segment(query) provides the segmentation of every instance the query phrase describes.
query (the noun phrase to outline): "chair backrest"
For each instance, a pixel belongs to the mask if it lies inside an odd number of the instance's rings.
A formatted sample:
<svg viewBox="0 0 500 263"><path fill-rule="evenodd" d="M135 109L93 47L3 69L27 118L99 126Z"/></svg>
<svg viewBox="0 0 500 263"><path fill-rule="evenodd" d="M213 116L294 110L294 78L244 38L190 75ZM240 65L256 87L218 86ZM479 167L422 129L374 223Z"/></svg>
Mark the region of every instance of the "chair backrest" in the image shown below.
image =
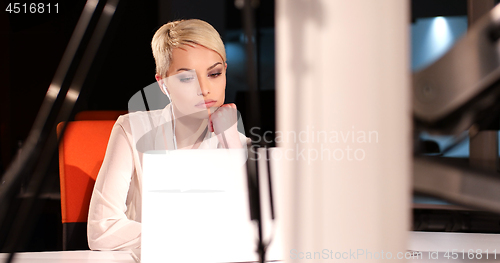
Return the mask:
<svg viewBox="0 0 500 263"><path fill-rule="evenodd" d="M87 223L88 210L95 181L103 160L112 128L116 120L96 120L94 121L79 121L69 122L59 146L59 156L61 199L61 206L63 229L63 250L88 249L87 238ZM62 123L60 123L57 130L59 135L62 128Z"/></svg>
<svg viewBox="0 0 500 263"><path fill-rule="evenodd" d="M88 120L115 120L121 115L127 114L128 112L129 111L115 110L110 110L106 111L84 111L80 112L75 115L75 121Z"/></svg>

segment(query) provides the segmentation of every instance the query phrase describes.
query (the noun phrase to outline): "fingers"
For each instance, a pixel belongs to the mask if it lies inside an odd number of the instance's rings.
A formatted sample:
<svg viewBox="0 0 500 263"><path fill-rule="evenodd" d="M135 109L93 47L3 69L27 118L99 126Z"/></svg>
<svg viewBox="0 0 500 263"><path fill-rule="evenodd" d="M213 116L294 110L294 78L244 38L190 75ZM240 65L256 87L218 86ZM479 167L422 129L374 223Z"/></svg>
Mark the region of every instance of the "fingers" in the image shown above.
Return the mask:
<svg viewBox="0 0 500 263"><path fill-rule="evenodd" d="M210 113L210 108L209 111L209 116L216 113L217 111L222 112L220 111L218 111L222 108L231 108L236 110L237 108L235 104L234 103L230 103L228 104L224 104L220 106L214 111Z"/></svg>
<svg viewBox="0 0 500 263"><path fill-rule="evenodd" d="M209 123L208 125L211 132L218 134L225 131L233 126L237 122L236 105L232 103L222 105L216 110L211 113L209 112Z"/></svg>
<svg viewBox="0 0 500 263"><path fill-rule="evenodd" d="M214 132L212 117L212 114L210 113L210 109L208 109L209 113L209 119L208 128L210 132Z"/></svg>
<svg viewBox="0 0 500 263"><path fill-rule="evenodd" d="M220 107L223 107L237 109L236 105L233 103L228 103L230 104L225 104Z"/></svg>

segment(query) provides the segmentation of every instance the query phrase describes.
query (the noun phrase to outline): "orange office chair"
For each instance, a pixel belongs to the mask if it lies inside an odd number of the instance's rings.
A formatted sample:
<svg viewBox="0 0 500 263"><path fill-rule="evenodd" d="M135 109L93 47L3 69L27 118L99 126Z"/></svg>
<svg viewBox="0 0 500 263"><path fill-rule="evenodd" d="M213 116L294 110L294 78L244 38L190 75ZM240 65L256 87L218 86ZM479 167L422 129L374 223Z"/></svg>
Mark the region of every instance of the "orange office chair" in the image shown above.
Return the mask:
<svg viewBox="0 0 500 263"><path fill-rule="evenodd" d="M59 146L60 183L61 191L61 206L63 230L63 250L74 250L89 249L87 241L87 219L89 206L94 184L103 160L112 128L116 120L98 120L96 121L79 121L69 122ZM58 137L62 129L62 123L60 123L57 128Z"/></svg>
<svg viewBox="0 0 500 263"><path fill-rule="evenodd" d="M88 120L115 120L121 115L127 114L129 112L127 111L113 110L110 110L106 111L84 111L80 112L75 115L75 121Z"/></svg>

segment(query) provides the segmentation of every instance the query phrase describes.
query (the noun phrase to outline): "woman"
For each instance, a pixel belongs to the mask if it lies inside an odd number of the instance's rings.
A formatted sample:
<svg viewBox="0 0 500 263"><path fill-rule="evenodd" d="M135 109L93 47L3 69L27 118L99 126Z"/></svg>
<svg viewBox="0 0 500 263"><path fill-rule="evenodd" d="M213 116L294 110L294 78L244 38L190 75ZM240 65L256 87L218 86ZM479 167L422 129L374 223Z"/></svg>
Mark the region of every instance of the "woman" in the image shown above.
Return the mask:
<svg viewBox="0 0 500 263"><path fill-rule="evenodd" d="M156 79L163 93L169 97L172 102L163 109L146 112L136 112L120 116L113 128L109 141L105 157L95 184L90 205L88 219L88 243L91 250L115 250L141 248L141 210L142 154L148 150L200 149L229 148L242 148L247 141L246 137L237 131L237 121L236 106L232 104L224 104L227 66L224 45L217 31L209 24L200 20L192 19L171 22L164 25L155 33L152 42L152 49L156 64Z"/></svg>

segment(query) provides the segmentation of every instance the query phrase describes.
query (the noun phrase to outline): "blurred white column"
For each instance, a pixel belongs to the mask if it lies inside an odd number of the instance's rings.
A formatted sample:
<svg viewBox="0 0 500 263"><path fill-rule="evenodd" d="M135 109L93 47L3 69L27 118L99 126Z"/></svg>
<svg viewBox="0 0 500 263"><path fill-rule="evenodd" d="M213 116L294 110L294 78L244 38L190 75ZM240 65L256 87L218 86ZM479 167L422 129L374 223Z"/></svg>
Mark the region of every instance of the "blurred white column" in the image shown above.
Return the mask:
<svg viewBox="0 0 500 263"><path fill-rule="evenodd" d="M306 258L308 254L315 260L342 257L343 262L382 258L387 259L389 251L393 261L398 252L406 252L407 239L410 226L411 183L411 126L409 42L409 3L404 0L278 0L276 16L277 92L277 143L283 150L284 165L283 172L284 182L278 186L284 195L285 204L279 207L284 238L284 259L288 262L314 262Z"/></svg>

